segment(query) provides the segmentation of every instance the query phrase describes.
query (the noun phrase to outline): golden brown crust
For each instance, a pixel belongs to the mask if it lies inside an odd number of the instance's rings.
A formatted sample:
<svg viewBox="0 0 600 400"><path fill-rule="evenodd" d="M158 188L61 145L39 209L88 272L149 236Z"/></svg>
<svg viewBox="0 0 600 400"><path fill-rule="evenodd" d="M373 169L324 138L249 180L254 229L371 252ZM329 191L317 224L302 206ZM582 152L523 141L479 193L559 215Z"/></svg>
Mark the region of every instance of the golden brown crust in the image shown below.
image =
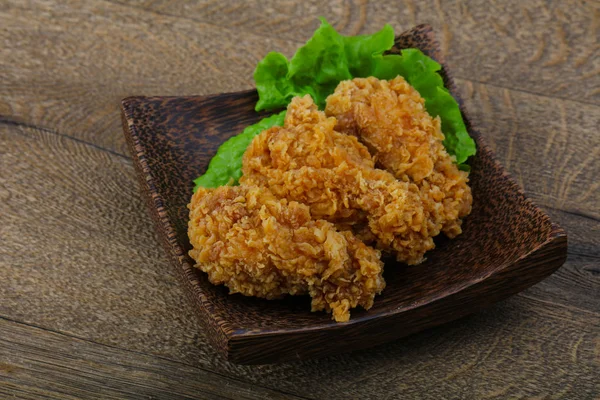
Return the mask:
<svg viewBox="0 0 600 400"><path fill-rule="evenodd" d="M231 292L271 299L278 298L286 294L309 294L312 298L312 309L331 311L336 321L347 321L350 315L349 310L359 305L366 309L372 307L374 296L382 291L385 285L382 275L383 267L378 251L366 245L349 232L338 232L334 225L324 220L312 220L308 206L276 198L267 188L243 185L235 187L226 186L213 189L200 188L194 195L189 206L190 214L188 233L193 248L189 255L196 260L198 268L207 273L212 284L225 284Z"/></svg>
<svg viewBox="0 0 600 400"><path fill-rule="evenodd" d="M414 182L418 187L425 206L427 216L433 225L441 225L443 231L451 238L461 233L461 218L470 213L472 201L471 191L468 185L468 173L459 170L443 146L443 137L439 117L433 118L426 112L423 97L400 76L388 82L371 77L358 78L340 83L333 94L327 98L326 114L337 119L336 129L347 134L357 136L369 149L376 159L378 165L394 174L397 179L409 182Z"/></svg>
<svg viewBox="0 0 600 400"><path fill-rule="evenodd" d="M466 173L459 171L443 147L439 118L431 118L425 111L423 98L400 77L389 82L369 78L342 82L327 102L328 117L315 106L310 96L294 98L288 108L284 126L268 129L254 138L244 155L241 186L198 190L192 197L188 232L193 249L189 253L214 284L224 284L234 293L273 299L289 294L309 294L312 298L312 311L329 310L336 321L347 321L353 307L371 308L374 298L385 286L380 252L369 245L394 254L398 260L410 264L422 263L425 252L434 247L433 237L443 231L452 238L460 233L461 218L470 212L472 199Z"/></svg>
<svg viewBox="0 0 600 400"><path fill-rule="evenodd" d="M363 225L367 224L379 248L393 252L398 260L410 264L419 264L423 259L424 253L434 247L432 237L439 233L439 227L430 225L424 214L423 206L416 186L396 180L389 172L374 168L374 162L367 149L354 137L335 131L336 119L325 117L323 112L317 110L310 96L294 98L289 106L284 127L275 127L263 132L255 138L244 154L242 183L269 187L277 197L290 199L309 205L313 218L322 218L342 226Z"/></svg>

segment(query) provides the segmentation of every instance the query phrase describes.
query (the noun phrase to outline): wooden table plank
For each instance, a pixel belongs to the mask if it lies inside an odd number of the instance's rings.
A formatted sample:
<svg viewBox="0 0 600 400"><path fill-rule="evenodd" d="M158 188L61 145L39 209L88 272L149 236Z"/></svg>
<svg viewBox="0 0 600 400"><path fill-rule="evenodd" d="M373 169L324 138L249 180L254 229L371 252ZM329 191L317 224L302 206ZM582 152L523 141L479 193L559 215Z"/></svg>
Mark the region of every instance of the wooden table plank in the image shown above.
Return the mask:
<svg viewBox="0 0 600 400"><path fill-rule="evenodd" d="M600 125L600 107L524 93L501 88L459 80L462 96L476 126L481 126L482 132L499 159L531 197L542 205L570 212L580 212L593 220L600 221L600 182L596 179L600 154L600 137L597 130Z"/></svg>
<svg viewBox="0 0 600 400"><path fill-rule="evenodd" d="M177 347L172 338L179 336L178 341L186 340L192 347L198 340L205 344L206 338L199 339L192 310L184 303L184 295L158 242L144 203L140 196L134 170L129 160L53 134L18 127L0 126L2 132L0 170L11 171L11 175L2 177L1 186L2 190L0 236L3 240L0 262L0 300L0 315L111 344L136 349L144 341L155 346L157 352L169 352ZM172 315L171 321L157 320L156 315ZM187 325L195 328L177 335Z"/></svg>
<svg viewBox="0 0 600 400"><path fill-rule="evenodd" d="M0 318L0 397L18 394L21 398L92 399L183 399L301 399L299 397L268 389L209 371L160 358L95 343Z"/></svg>
<svg viewBox="0 0 600 400"><path fill-rule="evenodd" d="M229 398L293 398L284 392L266 389L260 385L268 384L312 398L360 398L369 399L405 397L417 399L437 399L451 394L462 399L533 397L564 399L591 398L597 389L595 378L600 371L597 336L600 320L585 313L569 312L540 304L531 307L512 299L484 313L371 350L348 355L275 368L254 367L239 371L241 377L233 379L195 367L153 356L102 345L0 319L0 394L29 394L31 399L51 396L55 398L133 398L144 395L154 398L213 398L219 395ZM552 359L552 364L539 365L540 360ZM252 386L242 380L253 381Z"/></svg>
<svg viewBox="0 0 600 400"><path fill-rule="evenodd" d="M546 357L557 369L547 373L559 382L558 370L570 369L586 377L595 366L595 350L587 353L586 363L571 365L563 353L575 345L570 342L557 343L554 349L541 344L552 341L557 331L545 331L548 325L588 335L582 339L591 350L598 327L598 300L594 266L571 258L555 275L510 302L457 325L416 336L408 341L401 341L369 351L316 361L278 366L243 367L227 363L214 352L197 323L189 306L183 302L182 294L156 241L147 213L138 193L133 169L128 159L61 136L33 129L2 125L0 170L11 170L11 175L2 180L0 210L3 217L0 233L7 240L0 261L0 280L8 284L0 286L0 315L124 349L158 355L275 389L310 397L313 392L323 396L383 393L377 384L345 390L331 383L338 380L349 384L357 380L351 371L372 371L384 363L391 376L398 376L398 384L388 388L390 394L411 382L410 393L430 381L421 369L413 370L412 381L401 376L413 362L419 364L424 356L431 364L447 364L442 349L460 349L468 336L475 335L472 349L487 349L491 339L512 332L525 344L529 338L545 349L535 357ZM501 350L480 367L491 368L511 360L527 373L521 379L535 379L531 358L514 358L509 348L500 345ZM525 383L509 369L499 382ZM452 374L464 367L458 357L446 372ZM577 390L584 391L591 387L584 379ZM538 377L539 389L550 382ZM417 353L410 349L420 342ZM597 242L589 242L589 248L597 247ZM491 324L494 317L503 322ZM446 387L457 391L460 385ZM397 358L405 361L394 366ZM593 235L585 240L598 240Z"/></svg>
<svg viewBox="0 0 600 400"><path fill-rule="evenodd" d="M315 17L322 15L341 32L350 35L375 32L388 22L399 32L420 23L430 23L439 34L441 44L456 76L518 90L584 102L600 104L600 44L599 37L600 7L598 3L581 0L553 2L546 0L521 1L455 0L450 1L430 0L422 1L408 0L392 2L354 0L286 2L271 0L254 0L241 3L234 0L191 3L183 0L138 0L127 2L111 1L163 15L170 15L269 37L279 37L303 43L319 24Z"/></svg>
<svg viewBox="0 0 600 400"><path fill-rule="evenodd" d="M12 50L3 52L0 110L1 118L39 127L77 138L121 154L127 154L120 123L119 100L131 95L188 95L243 90L253 86L252 73L257 62L271 49L288 47L291 52L296 45L292 43L250 34L241 36L236 31L175 17L161 16L102 1L82 2L69 2L42 1L35 3L13 2L0 9L0 41L12 44Z"/></svg>
<svg viewBox="0 0 600 400"><path fill-rule="evenodd" d="M86 2L43 0L35 2L11 2L0 5L0 39L4 45L0 59L0 282L0 393L23 398L121 397L126 394L158 398L262 397L363 398L591 398L600 392L595 378L600 374L600 189L597 183L600 142L600 46L598 40L599 4L582 0L506 2L476 0L380 2L355 0L287 2L263 1L235 2L230 0L194 2L151 0L94 0ZM331 358L273 366L238 366L227 363L210 347L157 242L124 145L118 108L120 98L134 94L186 95L240 90L253 86L251 75L257 61L272 49L290 55L318 26L315 15L324 15L345 34L373 32L389 21L398 31L425 21L436 27L469 112L501 160L533 199L569 232L569 256L564 266L540 284L480 314L384 346Z"/></svg>
<svg viewBox="0 0 600 400"><path fill-rule="evenodd" d="M568 210L578 206L582 200L586 207L592 207L591 218L598 218L599 203L592 200L600 194L600 185L587 183L593 174L594 161L600 140L595 133L599 123L600 107L571 101L566 101L509 90L459 79L458 83L466 98L467 108L480 126L483 133L497 150L501 160L523 185L527 182L537 183L537 187L525 187L535 200L550 196L550 201L540 203L544 206ZM169 74L161 83L162 89L151 89L152 85L142 89L144 83L133 77L123 80L116 79L101 90L94 87L97 83L84 79L78 84L57 80L59 87L39 88L38 77L27 76L27 85L16 89L7 82L7 101L2 119L16 123L31 124L92 143L120 154L126 154L124 139L121 131L118 108L118 99L128 93L134 86L147 93L184 94L196 93L194 84L188 81L177 82L179 75ZM553 157L543 158L542 163L536 162L541 158L524 156L520 151L540 149L543 154L560 155L563 144L569 148L565 158ZM67 63L57 70L56 74L62 76L76 76L76 65L86 65L86 60L76 59L76 63ZM27 40L22 46L31 46L38 36L26 35ZM64 34L77 36L82 33L75 28ZM82 91L92 90L95 96L84 96ZM89 57L94 51L81 52L82 57ZM147 60L137 59L139 65L146 65ZM554 167L560 172L556 178L552 173ZM103 58L101 51L91 58ZM227 90L240 89L239 84ZM134 74L134 69L126 69L130 74ZM573 166L572 173L564 169ZM15 59L15 69L20 64ZM251 73L247 67L246 75ZM121 90L120 95L113 95Z"/></svg>
<svg viewBox="0 0 600 400"><path fill-rule="evenodd" d="M246 89L253 86L252 73L257 61L269 51L278 50L291 55L298 45L297 41L280 39L283 35L261 31L240 34L240 29L250 29L245 25L217 24L224 15L238 15L224 5L216 8L207 22L176 16L177 3L165 7L176 14L149 12L125 5L96 0L82 4L75 2L68 7L49 1L39 2L33 7L17 2L9 4L0 13L0 21L5 28L0 34L4 42L13 43L15 48L5 52L0 114L2 118L48 129L83 140L122 154L127 154L121 133L118 104L123 97L138 94L176 95L203 94ZM484 49L479 49L477 55L489 51L500 51L513 57L505 63L512 67L494 69L522 77L518 84L508 85L519 90L527 89L527 82L542 79L538 86L554 88L559 77L572 88L593 88L600 85L600 75L590 74L597 70L599 57L593 57L576 68L569 64L555 72L552 66L542 67L526 65L505 49L511 47L495 36L474 31L472 40L486 38ZM473 60L473 45L462 45L447 51L455 75L499 84L505 79L492 74L486 79L470 69L463 71L460 66L478 66ZM364 30L371 31L386 22L385 15L405 15L398 11L370 11ZM304 41L315 26L293 26L295 19L286 18ZM353 7L341 7L336 13L354 15ZM337 24L349 30L351 25L336 19ZM578 101L590 101L582 94L574 97ZM455 41L466 34L451 34ZM595 13L586 13L581 18L588 18ZM189 13L201 15L200 9ZM577 20L581 27L588 22ZM250 7L242 15L252 13ZM536 74L527 74L534 67ZM411 26L412 22L396 28ZM579 18L579 11L571 17ZM559 93L567 93L569 89L563 89ZM461 23L460 30L467 32ZM482 23L488 30L491 25ZM499 58L490 56L481 59Z"/></svg>

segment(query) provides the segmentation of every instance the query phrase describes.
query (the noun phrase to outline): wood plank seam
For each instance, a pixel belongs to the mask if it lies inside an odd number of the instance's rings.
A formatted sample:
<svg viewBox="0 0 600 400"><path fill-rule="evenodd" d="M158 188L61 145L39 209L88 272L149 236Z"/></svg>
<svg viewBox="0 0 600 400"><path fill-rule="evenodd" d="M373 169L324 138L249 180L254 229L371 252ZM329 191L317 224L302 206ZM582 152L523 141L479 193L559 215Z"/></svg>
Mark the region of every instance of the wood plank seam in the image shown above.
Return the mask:
<svg viewBox="0 0 600 400"><path fill-rule="evenodd" d="M569 256L570 255L574 255L587 258L596 259L600 259L600 256L595 255L591 254L581 253L572 251L568 251Z"/></svg>
<svg viewBox="0 0 600 400"><path fill-rule="evenodd" d="M258 384L254 382L241 379L212 370L166 357L150 353L142 352L121 347L99 342L68 333L40 326L0 315L0 319L2 320L40 330L72 339L79 340L92 344L130 353L162 360L175 363L184 366L197 369L206 372L220 376L224 378L238 381L243 383L270 390L283 394L297 397L299 399L311 400L309 398L305 397L278 389Z"/></svg>
<svg viewBox="0 0 600 400"><path fill-rule="evenodd" d="M524 292L517 295L529 301L536 302L540 302L544 304L555 306L559 308L566 309L566 310L580 312L600 319L600 313L595 312L588 310L582 309L578 307L569 306L565 304L561 304L542 299L529 296Z"/></svg>
<svg viewBox="0 0 600 400"><path fill-rule="evenodd" d="M192 361L192 365L194 365L193 359ZM40 131L40 134L44 134L46 133L41 133ZM523 302L523 301L524 300L520 301ZM333 364L333 361L332 362Z"/></svg>
<svg viewBox="0 0 600 400"><path fill-rule="evenodd" d="M67 134L63 134L53 130L50 128L42 127L22 121L13 120L10 116L0 115L0 123L16 126L22 126L40 130L61 136L73 139L77 142L87 144L95 148L106 151L112 154L129 159L131 159L130 156L95 144L75 137ZM567 98L550 96L534 92L521 89L511 88L486 82L463 78L459 76L455 76L455 79L461 81L472 84L475 83L481 85L488 86L496 88L505 89L519 93L523 93L544 98L552 99L581 104L598 108L600 113L600 106L593 103L584 102ZM583 217L595 219L595 221L600 221L596 218L585 214L575 214ZM112 2L112 0L104 0L107 1ZM569 212L566 210L560 210L562 211Z"/></svg>
<svg viewBox="0 0 600 400"><path fill-rule="evenodd" d="M568 214L584 218L589 219L596 222L600 222L600 219L594 216L587 213L576 211L571 210L569 209L565 209L548 206L544 206L542 207L547 208L552 210L561 211Z"/></svg>
<svg viewBox="0 0 600 400"><path fill-rule="evenodd" d="M264 38L271 38L274 36L241 28L234 30L205 20L183 15L172 14L165 12L133 5L116 0L103 0L109 3L121 6L127 8L142 11L151 14L190 21L214 27L218 29L229 31L237 34L241 32ZM521 93L525 93L546 98L557 99L588 105L598 106L598 104L591 101L589 102L558 96L550 96L545 94L527 90L520 88L506 86L464 77L458 74L453 74L455 79L488 85L497 88L502 88ZM296 40L288 38L278 38L281 40L290 43L297 43L298 47L306 43L301 40ZM448 66L451 70L455 70L451 62ZM440 40L449 33L445 33L444 35L440 35ZM447 52L443 50L442 53L445 57ZM423 22L416 21L415 26ZM445 23L443 28L448 28ZM435 3L439 8L439 2ZM277 51L275 48L273 51Z"/></svg>
<svg viewBox="0 0 600 400"><path fill-rule="evenodd" d="M258 37L271 39L272 36L243 29L235 30L216 24L200 19L182 15L172 14L162 11L148 9L123 2L115 0L104 0L105 2L121 6L127 8L152 14L161 16L190 21L201 24L207 25L221 30L225 30L237 34L241 32L250 34ZM299 44L299 46L304 44L304 41L285 38L287 39L281 39L287 42Z"/></svg>
<svg viewBox="0 0 600 400"><path fill-rule="evenodd" d="M12 126L28 128L38 130L50 134L69 139L81 144L88 145L94 148L122 158L130 162L132 162L131 156L120 153L70 135L61 133L51 129L20 121L14 120L4 115L0 115L0 124ZM570 210L566 208L559 208L546 205L541 205L542 208L563 212L567 214L589 219L596 222L600 222L600 220L594 216L586 213ZM568 254L575 254L592 258L598 258L595 255L583 253L575 253L570 250L569 249ZM485 85L494 86L486 83L482 83ZM465 80L469 82L474 82L476 81ZM564 100L568 102L573 100Z"/></svg>
<svg viewBox="0 0 600 400"><path fill-rule="evenodd" d="M11 126L27 128L41 131L46 133L55 135L75 141L75 142L90 146L98 150L104 151L115 156L129 160L132 160L129 156L95 144L78 138L67 134L63 134L52 129L38 126L37 125L11 119L6 117L7 116L0 115L0 124Z"/></svg>
<svg viewBox="0 0 600 400"><path fill-rule="evenodd" d="M488 81L482 81L469 78L462 77L458 75L454 75L456 80L484 85L500 89L507 89L511 91L519 93L523 93L544 98L565 101L571 102L588 106L600 107L597 103L591 102L587 102L570 98L558 96L552 96L545 94L519 88L515 88L507 86L495 84ZM453 63L450 63L450 68L452 68Z"/></svg>

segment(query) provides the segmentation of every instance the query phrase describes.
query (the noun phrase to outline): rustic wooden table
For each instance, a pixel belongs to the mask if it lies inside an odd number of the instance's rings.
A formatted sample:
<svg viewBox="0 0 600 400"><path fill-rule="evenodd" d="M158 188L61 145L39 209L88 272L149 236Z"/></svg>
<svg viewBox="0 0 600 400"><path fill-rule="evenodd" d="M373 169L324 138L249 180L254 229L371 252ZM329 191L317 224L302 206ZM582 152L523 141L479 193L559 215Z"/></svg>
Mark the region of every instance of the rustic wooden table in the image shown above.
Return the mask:
<svg viewBox="0 0 600 400"><path fill-rule="evenodd" d="M600 3L591 1L490 1L485 0L380 2L372 1L212 1L196 3L175 0L23 2L16 0L0 4L0 282L0 397L45 398L433 398L547 398L588 399L600 397L600 285ZM252 73L257 61L272 49L289 54L312 34L321 14L345 34L373 32L389 21L398 32L424 21L435 27L470 113L499 158L528 194L569 232L569 257L561 270L534 287L475 316L373 349L324 359L284 365L240 366L227 363L212 349L188 305L155 236L124 141L119 114L119 100L130 95L188 95L242 90L253 86Z"/></svg>

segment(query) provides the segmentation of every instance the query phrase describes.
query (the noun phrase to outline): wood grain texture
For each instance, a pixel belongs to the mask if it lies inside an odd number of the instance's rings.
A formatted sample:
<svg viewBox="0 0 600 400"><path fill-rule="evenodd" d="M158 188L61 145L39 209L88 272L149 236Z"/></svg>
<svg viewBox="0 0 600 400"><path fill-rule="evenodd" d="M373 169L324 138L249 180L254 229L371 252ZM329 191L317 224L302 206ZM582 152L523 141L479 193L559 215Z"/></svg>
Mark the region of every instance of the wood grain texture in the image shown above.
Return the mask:
<svg viewBox="0 0 600 400"><path fill-rule="evenodd" d="M373 32L389 21L399 32L421 22L431 23L440 35L441 43L456 77L588 103L600 104L599 44L597 31L599 12L593 2L556 2L552 4L537 0L521 6L517 1L493 3L494 13L488 12L488 3L474 0L442 3L438 0L394 2L339 1L335 2L252 2L241 6L235 1L204 2L160 1L127 2L95 0L85 2L44 0L35 2L8 2L0 9L1 41L13 44L14 49L3 53L3 78L1 84L0 114L3 118L32 124L83 140L122 154L127 154L118 116L118 100L131 95L196 95L243 90L253 86L252 73L258 60L269 51L276 50L290 56L301 43L308 38L318 24L316 16L325 15L345 34ZM567 62L554 63L556 49L562 42L554 32L560 25L568 47ZM525 62L538 52L539 43L545 43L538 61Z"/></svg>
<svg viewBox="0 0 600 400"><path fill-rule="evenodd" d="M46 327L114 346L178 361L266 386L313 398L326 396L342 398L358 393L373 398L389 396L406 391L416 398L434 398L439 389L477 399L479 395L505 391L517 395L548 395L573 374L583 376L571 390L588 393L596 389L591 380L598 366L597 334L599 314L581 311L575 298L591 293L582 289L582 282L564 279L556 283L561 296L548 291L536 291L539 285L485 313L372 350L319 360L277 366L243 367L225 362L211 347L190 310L182 301L182 294L153 234L149 218L137 190L136 176L128 160L54 134L29 128L3 125L2 130L2 170L11 165L11 176L2 179L1 237L7 238L0 254L0 278L9 284L0 286L0 315ZM59 246L90 229L89 221L94 221L95 228L88 237L94 246ZM104 195L78 187L78 183L99 180ZM372 384L358 384L366 376L354 377L355 370L382 376ZM571 255L565 265L544 283L551 281L564 271L586 268L572 262ZM575 362L570 354L582 334L586 345ZM587 226L575 222L569 235L587 236ZM449 380L431 379L427 372L432 369L450 375ZM465 370L460 354L482 360ZM584 301L598 309L598 297L592 294ZM52 160L67 160L75 167L67 168ZM48 196L45 202L36 201L36 192ZM497 340L499 344L485 358L486 350ZM102 205L100 197L112 199L115 204ZM543 373L539 372L539 359L546 359ZM36 223L42 216L46 222L42 230ZM495 384L489 386L486 380L493 375ZM379 379L386 379L387 386L381 387ZM568 392L556 397L572 398ZM355 383L351 390L342 387ZM69 204L68 211L59 204ZM595 282L584 280L586 286ZM115 210L130 210L115 214Z"/></svg>
<svg viewBox="0 0 600 400"><path fill-rule="evenodd" d="M6 320L0 318L0 397L16 395L23 398L86 399L112 399L117 398L140 399L170 399L191 398L214 399L299 399L299 397L249 384L223 375L171 361L111 347Z"/></svg>
<svg viewBox="0 0 600 400"><path fill-rule="evenodd" d="M264 116L255 113L256 93L247 91L206 97L134 97L123 100L123 126L140 180L140 184L165 248L210 338L231 361L248 364L291 361L334 354L380 344L463 316L479 310L530 286L551 274L566 260L566 233L522 195L518 186L508 178L477 133L472 131L479 152L471 160L470 186L473 190L473 210L465 222L462 235L437 247L418 268L402 268L391 262L386 263L386 279L388 288L369 311L353 311L353 318L346 324L334 324L327 315L310 313L303 299L274 302L228 295L224 288L211 285L206 276L193 267L194 263L186 253L191 249L187 235L188 204L194 178L203 173L219 145L235 133ZM421 25L397 37L395 50L416 47L441 62L439 47L429 26ZM447 86L456 96L453 82L444 66L441 73ZM470 125L465 113L465 124Z"/></svg>
<svg viewBox="0 0 600 400"><path fill-rule="evenodd" d="M240 377L217 392L224 397L229 390L240 390L232 398L250 398L257 393L268 398L284 398L285 390L302 393L308 398L359 398L372 399L402 396L418 399L436 399L452 393L463 399L515 397L593 398L597 388L594 379L600 369L598 360L596 331L600 325L600 319L592 314L552 307L534 300L520 301L515 298L476 316L369 351L264 370L260 367L245 367ZM154 398L207 398L216 389L206 384L207 380L224 385L223 377L191 366L143 354L129 352L2 320L0 326L3 342L0 346L0 393L16 394L21 398L39 398L52 395L56 398L104 398L111 394L117 397L145 394ZM550 356L555 364L541 369L527 368ZM271 384L280 388L276 393L253 385ZM252 390L247 390L243 380L253 381ZM519 369L519 374L512 373L515 368Z"/></svg>
<svg viewBox="0 0 600 400"><path fill-rule="evenodd" d="M581 213L593 220L600 221L600 186L596 178L600 156L600 137L597 130L600 125L600 111L598 107L565 100L560 100L459 80L460 92L466 107L473 116L474 124L481 127L484 136L503 164L532 198L545 206Z"/></svg>
<svg viewBox="0 0 600 400"><path fill-rule="evenodd" d="M177 336L190 344L195 343L202 332L196 328L181 332L182 321L194 320L191 309L183 307L183 294L171 271L166 267L164 254L158 246L149 217L141 211L145 206L139 195L133 169L129 160L54 134L27 128L2 125L1 171L12 171L9 176L2 176L2 191L0 235L3 239L0 274L0 315L107 343L133 349L144 339L159 353L168 352L176 348L173 337ZM172 315L172 321L156 320L154 315Z"/></svg>
<svg viewBox="0 0 600 400"><path fill-rule="evenodd" d="M119 103L122 98L135 94L159 95L202 94L240 90L253 86L252 72L259 59L272 49L288 47L290 51L296 46L288 42L250 34L241 36L235 30L185 19L140 12L130 7L103 1L77 2L40 1L31 3L17 2L7 4L0 11L1 41L12 43L15 49L3 55L2 99L0 103L0 115L13 121L26 122L86 141L121 154L127 154L120 124Z"/></svg>
<svg viewBox="0 0 600 400"><path fill-rule="evenodd" d="M600 104L600 5L583 0L554 2L546 0L518 1L454 0L450 1L430 0L422 1L408 0L393 2L350 0L293 2L289 1L250 1L243 4L232 0L215 2L205 1L194 4L180 0L136 0L132 2L117 1L118 3L160 15L176 16L219 26L225 26L266 37L278 37L301 43L305 41L319 24L315 16L324 15L337 30L349 35L374 32L388 22L399 32L421 23L429 23L441 36L442 48L456 77L544 95Z"/></svg>
<svg viewBox="0 0 600 400"><path fill-rule="evenodd" d="M95 0L86 2L12 1L0 4L0 76L0 114L3 143L0 147L0 280L0 314L102 343L203 368L247 382L313 398L550 398L583 399L598 397L600 345L598 339L600 228L597 217L598 187L593 179L599 172L597 163L586 164L583 175L565 181L600 143L597 133L598 105L598 15L596 2L573 1L479 2L475 0L378 2L247 2L242 10L226 0L188 3L177 1L110 2ZM250 88L253 65L269 49L291 54L316 26L314 16L323 14L345 33L374 31L387 21L400 31L420 22L430 22L444 39L448 59L470 112L503 164L510 155L509 170L537 203L569 232L569 258L557 273L518 296L476 316L367 351L310 362L261 367L242 367L227 363L212 350L182 296L153 233L128 157L103 152L98 146L126 155L118 111L119 99L132 94L165 95L204 94ZM43 398L46 393L24 393L25 387L37 387L27 378L18 391L10 388L8 397ZM532 143L543 145L553 136L560 139L541 158ZM79 381L61 386L61 397L81 388ZM103 382L114 385L124 371L112 370ZM509 153L509 140L498 132L518 128ZM563 183L571 188L562 207L558 194ZM563 143L571 157L567 160L559 154ZM508 103L500 86L510 87ZM568 125L560 122L563 107ZM487 60L505 60L500 66Z"/></svg>

